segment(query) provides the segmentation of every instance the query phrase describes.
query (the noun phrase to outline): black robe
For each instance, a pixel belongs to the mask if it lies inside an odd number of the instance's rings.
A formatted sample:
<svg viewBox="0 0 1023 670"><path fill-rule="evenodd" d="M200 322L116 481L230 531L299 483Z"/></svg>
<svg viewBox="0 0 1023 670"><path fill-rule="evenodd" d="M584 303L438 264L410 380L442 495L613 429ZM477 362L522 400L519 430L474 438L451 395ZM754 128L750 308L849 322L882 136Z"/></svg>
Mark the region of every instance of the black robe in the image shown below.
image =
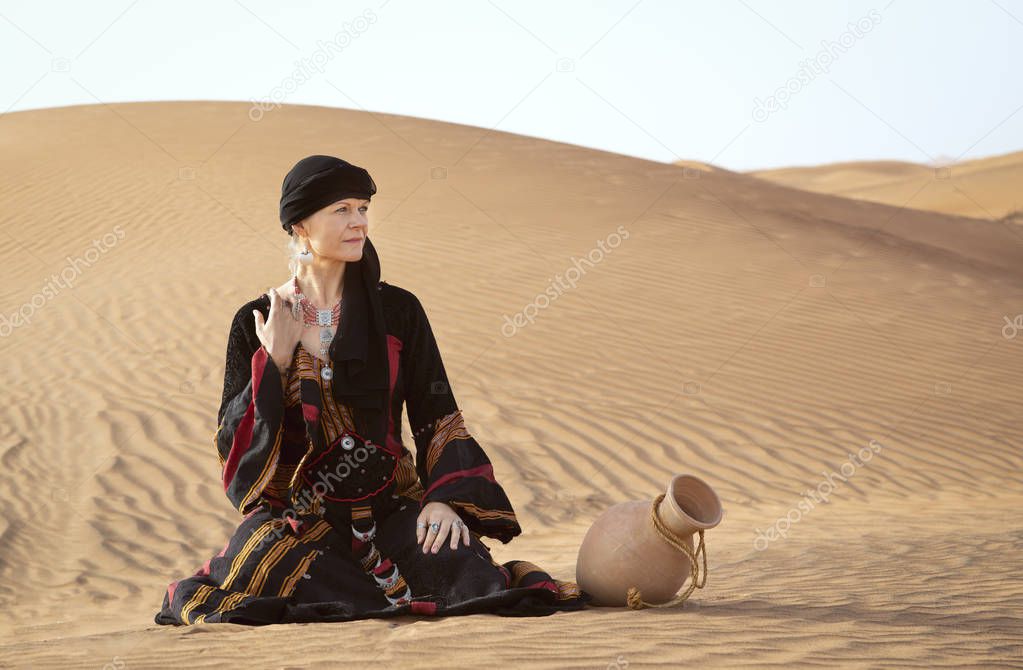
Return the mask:
<svg viewBox="0 0 1023 670"><path fill-rule="evenodd" d="M591 598L573 582L557 580L529 561L494 562L482 536L507 543L522 530L487 455L465 427L423 306L411 291L377 281L368 300L345 275L346 310L330 350L335 372L332 381L320 378L321 361L298 346L296 360L304 366L291 381L292 398L276 366L255 335L253 309L268 315L269 301L265 294L237 309L228 337L223 396L213 443L219 456L225 494L244 519L223 548L192 576L169 584L157 624L229 622L256 624L307 621L336 621L407 614L447 615L489 612L510 616L537 615L582 608ZM421 507L432 500L449 504L468 525L472 542L452 550L446 540L438 554L423 554L415 536L415 522ZM402 405L407 407L416 456L401 442ZM374 352L374 324L384 345Z"/></svg>

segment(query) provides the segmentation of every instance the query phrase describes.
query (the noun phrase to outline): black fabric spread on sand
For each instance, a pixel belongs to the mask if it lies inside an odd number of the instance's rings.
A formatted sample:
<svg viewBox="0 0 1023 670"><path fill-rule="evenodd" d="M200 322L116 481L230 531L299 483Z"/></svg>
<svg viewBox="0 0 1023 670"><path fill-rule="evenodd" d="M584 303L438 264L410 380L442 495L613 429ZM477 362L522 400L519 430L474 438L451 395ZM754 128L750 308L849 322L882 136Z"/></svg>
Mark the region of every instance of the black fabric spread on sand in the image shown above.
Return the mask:
<svg viewBox="0 0 1023 670"><path fill-rule="evenodd" d="M525 559L496 563L482 537L508 542L522 531L514 511L486 453L466 428L448 381L432 329L419 299L407 290L379 281L377 303L386 325L386 405L382 422L377 402L345 402L344 376L325 381L319 373L324 362L298 344L291 373L286 383L254 334L252 309L268 314L269 302L264 294L237 310L228 337L223 400L213 441L221 463L225 493L244 518L221 550L192 575L170 583L155 619L157 624L236 623L255 625L291 622L338 621L412 614L442 616L489 612L504 616L538 616L583 608L592 599L573 582L556 579ZM451 505L470 528L471 543L452 550L446 541L437 554L422 552L416 541L415 522L423 504L437 500ZM401 410L406 405L415 442L415 456L401 441ZM383 437L374 428L387 425Z"/></svg>

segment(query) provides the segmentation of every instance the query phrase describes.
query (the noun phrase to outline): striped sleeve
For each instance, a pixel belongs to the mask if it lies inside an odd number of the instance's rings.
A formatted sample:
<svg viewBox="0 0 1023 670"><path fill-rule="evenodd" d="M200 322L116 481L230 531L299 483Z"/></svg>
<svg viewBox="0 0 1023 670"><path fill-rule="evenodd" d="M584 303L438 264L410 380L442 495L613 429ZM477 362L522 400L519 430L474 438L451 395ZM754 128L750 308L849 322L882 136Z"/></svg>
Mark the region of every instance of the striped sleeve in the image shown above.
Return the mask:
<svg viewBox="0 0 1023 670"><path fill-rule="evenodd" d="M245 515L258 499L275 471L279 458L283 433L284 395L283 383L277 367L264 347L258 346L250 353L251 346L238 319L247 318L240 311L236 316L229 337L225 374L225 391L218 417L219 424L213 440L222 466L222 479L225 493L236 509Z"/></svg>
<svg viewBox="0 0 1023 670"><path fill-rule="evenodd" d="M472 531L507 543L522 532L515 513L504 489L496 479L492 463L480 445L467 429L449 384L436 340L424 309L418 298L412 294L407 332L401 352L404 384L403 390L410 424L416 445L416 468L425 492L419 508L430 502L444 502L453 507Z"/></svg>

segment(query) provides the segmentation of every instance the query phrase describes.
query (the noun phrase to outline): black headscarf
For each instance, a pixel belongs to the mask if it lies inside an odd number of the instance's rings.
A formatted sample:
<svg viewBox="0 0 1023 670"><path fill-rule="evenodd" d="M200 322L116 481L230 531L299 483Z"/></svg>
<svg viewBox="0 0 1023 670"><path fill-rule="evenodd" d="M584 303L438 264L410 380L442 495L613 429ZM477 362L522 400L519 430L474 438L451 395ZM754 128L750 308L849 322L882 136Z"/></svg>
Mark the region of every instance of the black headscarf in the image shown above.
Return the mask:
<svg viewBox="0 0 1023 670"><path fill-rule="evenodd" d="M361 260L346 263L342 296L342 311L340 323L328 350L334 372L332 387L335 400L354 409L357 433L379 445L386 443L389 378L386 326L379 290L381 268L376 250L367 235ZM289 172L283 181L280 208L282 226L292 235L292 225L320 209L346 197L370 198L376 191L376 185L366 170L335 157L316 155L301 159Z"/></svg>
<svg viewBox="0 0 1023 670"><path fill-rule="evenodd" d="M291 235L293 225L320 209L345 198L354 197L369 199L377 190L375 183L367 170L336 157L321 155L313 155L300 160L289 172L283 181L280 203L280 217L283 228Z"/></svg>

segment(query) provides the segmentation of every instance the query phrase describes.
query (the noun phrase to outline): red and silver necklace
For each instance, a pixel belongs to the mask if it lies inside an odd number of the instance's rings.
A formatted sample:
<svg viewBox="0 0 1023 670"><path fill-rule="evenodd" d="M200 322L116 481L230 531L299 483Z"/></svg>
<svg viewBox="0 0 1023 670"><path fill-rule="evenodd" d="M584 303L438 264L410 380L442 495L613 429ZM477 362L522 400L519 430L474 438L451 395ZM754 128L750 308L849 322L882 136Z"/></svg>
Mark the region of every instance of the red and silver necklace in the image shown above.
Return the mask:
<svg viewBox="0 0 1023 670"><path fill-rule="evenodd" d="M292 304L292 315L297 321L300 311L304 327L320 326L320 349L321 359L326 359L321 368L321 377L327 381L332 380L333 372L330 366L329 348L334 336L334 327L340 323L342 304L342 298L330 309L317 309L301 291L298 284L297 274L293 278L293 287L296 299Z"/></svg>

